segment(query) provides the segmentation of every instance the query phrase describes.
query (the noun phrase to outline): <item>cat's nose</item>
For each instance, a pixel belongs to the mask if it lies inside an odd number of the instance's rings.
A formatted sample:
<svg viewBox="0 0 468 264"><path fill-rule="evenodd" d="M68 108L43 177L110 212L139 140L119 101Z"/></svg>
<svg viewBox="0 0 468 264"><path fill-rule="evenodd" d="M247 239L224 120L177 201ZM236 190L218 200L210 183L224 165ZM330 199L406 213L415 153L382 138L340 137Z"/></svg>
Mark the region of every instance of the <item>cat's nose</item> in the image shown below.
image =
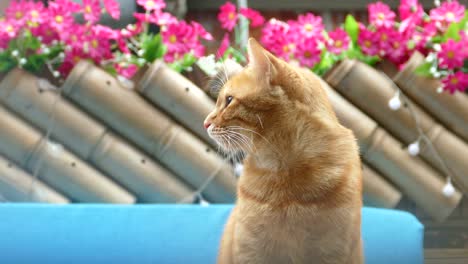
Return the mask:
<svg viewBox="0 0 468 264"><path fill-rule="evenodd" d="M206 122L205 120L204 124L204 128L207 129L208 129L208 127L212 124L210 122Z"/></svg>

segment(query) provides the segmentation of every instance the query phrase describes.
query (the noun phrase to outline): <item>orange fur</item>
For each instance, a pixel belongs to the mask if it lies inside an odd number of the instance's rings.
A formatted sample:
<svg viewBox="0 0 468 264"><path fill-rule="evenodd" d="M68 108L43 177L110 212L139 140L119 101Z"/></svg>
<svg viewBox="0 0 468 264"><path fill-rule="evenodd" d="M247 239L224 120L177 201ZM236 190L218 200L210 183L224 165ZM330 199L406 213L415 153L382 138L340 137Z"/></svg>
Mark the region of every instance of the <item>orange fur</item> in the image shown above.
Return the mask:
<svg viewBox="0 0 468 264"><path fill-rule="evenodd" d="M238 199L225 228L220 247L218 264L269 263L363 263L361 232L362 181L361 166L356 140L352 132L339 124L319 80L309 71L291 66L263 49L257 42L251 39L249 43L249 66L231 78L222 86L215 109L205 121L211 136L228 152L244 151L248 154L244 161L244 170L238 185Z"/></svg>

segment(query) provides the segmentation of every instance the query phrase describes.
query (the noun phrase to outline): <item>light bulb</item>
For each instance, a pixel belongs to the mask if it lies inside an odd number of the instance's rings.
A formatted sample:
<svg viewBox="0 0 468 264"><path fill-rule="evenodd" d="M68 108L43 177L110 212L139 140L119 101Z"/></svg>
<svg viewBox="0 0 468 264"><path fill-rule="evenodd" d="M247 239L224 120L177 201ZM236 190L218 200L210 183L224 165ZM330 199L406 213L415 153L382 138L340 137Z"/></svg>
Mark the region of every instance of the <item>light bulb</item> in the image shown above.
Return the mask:
<svg viewBox="0 0 468 264"><path fill-rule="evenodd" d="M201 205L199 206L204 206L205 207L210 205L210 203L202 198L201 197L199 204Z"/></svg>
<svg viewBox="0 0 468 264"><path fill-rule="evenodd" d="M450 197L454 195L455 191L455 189L450 180L449 179L443 188L443 193L446 197Z"/></svg>
<svg viewBox="0 0 468 264"><path fill-rule="evenodd" d="M399 98L399 95L397 94L389 100L388 104L389 108L395 111L398 110L401 106L401 102Z"/></svg>
<svg viewBox="0 0 468 264"><path fill-rule="evenodd" d="M243 165L240 163L236 163L234 168L235 174L236 176L240 176L242 173L243 169Z"/></svg>
<svg viewBox="0 0 468 264"><path fill-rule="evenodd" d="M419 141L415 141L417 142L411 143L408 147L408 151L411 156L415 156L419 154L420 150Z"/></svg>

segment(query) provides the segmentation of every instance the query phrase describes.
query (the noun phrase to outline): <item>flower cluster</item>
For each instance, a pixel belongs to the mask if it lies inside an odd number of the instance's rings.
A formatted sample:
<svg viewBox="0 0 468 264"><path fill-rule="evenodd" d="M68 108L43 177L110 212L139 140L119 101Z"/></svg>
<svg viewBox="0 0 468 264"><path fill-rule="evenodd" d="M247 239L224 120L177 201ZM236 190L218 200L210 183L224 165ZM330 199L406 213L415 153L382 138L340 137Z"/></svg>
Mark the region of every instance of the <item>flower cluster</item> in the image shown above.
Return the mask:
<svg viewBox="0 0 468 264"><path fill-rule="evenodd" d="M431 10L429 15L432 22L437 33L430 41L425 64L421 65L417 70L419 73L442 79L443 89L452 93L459 91L464 92L468 87L468 13L463 5L454 0L449 2L444 2L439 6Z"/></svg>
<svg viewBox="0 0 468 264"><path fill-rule="evenodd" d="M81 59L90 59L97 63L112 58L111 45L119 35L111 28L98 24L102 11L99 0L83 0L82 6L69 0L50 0L46 8L42 2L24 1L12 1L5 11L5 17L0 22L0 47L1 51L0 58L2 63L0 71L7 70L17 65L33 71L39 71L45 63L54 68L52 72L55 77L68 73L74 64ZM120 15L118 3L114 0L104 0L105 9L113 18L118 19ZM81 24L76 22L75 17L78 13L84 17L85 23Z"/></svg>
<svg viewBox="0 0 468 264"><path fill-rule="evenodd" d="M13 67L18 66L34 72L39 72L46 66L50 69L55 77L66 76L78 61L84 59L90 60L111 72L130 79L141 65L162 58L179 70L189 66L199 57L204 54L204 47L201 43L202 39L211 40L212 36L197 22L191 22L181 21L163 10L166 5L164 0L137 0L137 3L145 9L146 13L134 13L136 23L128 25L122 29L113 29L99 23L102 13L106 12L114 19L120 19L120 6L116 0L83 0L81 5L69 0L50 0L47 7L42 3L29 0L20 0L11 2L5 12L5 17L0 19L0 71L7 71ZM159 28L159 32L155 33L149 28L153 25ZM83 17L77 21L76 17Z"/></svg>
<svg viewBox="0 0 468 264"><path fill-rule="evenodd" d="M249 8L240 8L238 11L235 5L231 2L227 2L221 6L217 18L220 23L221 27L226 30L220 46L217 52L217 57L220 58L234 57L240 62L245 60L244 55L235 48L242 48L241 41L239 32L243 30L247 30L251 27L258 27L262 26L265 22L264 17L256 10ZM235 39L234 44L231 44L230 37L230 33L234 30ZM241 17L245 18L248 24L243 26L239 22Z"/></svg>
<svg viewBox="0 0 468 264"><path fill-rule="evenodd" d="M327 32L322 21L322 18L311 13L308 13L298 16L296 20L282 21L275 19L270 19L262 30L261 42L266 48L277 56L287 61L292 60L297 60L301 66L307 67L311 68L320 73L327 69L337 60L350 50L352 42L350 35L343 28L338 28L333 31Z"/></svg>
<svg viewBox="0 0 468 264"><path fill-rule="evenodd" d="M468 16L463 5L456 0L444 2L426 13L418 0L401 0L397 13L391 10L389 6L381 2L376 2L368 5L368 23L357 22L352 16L348 15L344 24L344 29L338 28L330 32L325 31L321 17L310 13L299 15L296 20L282 21L275 19L270 19L263 28L261 41L266 48L277 56L287 60L297 60L301 66L308 67L319 74L323 73L335 63L344 58L353 58L372 64L380 60L389 60L398 67L403 65L413 53L417 51L427 55L427 63L419 68L418 72L442 79L445 89L452 93L456 91L463 91L468 88Z"/></svg>
<svg viewBox="0 0 468 264"><path fill-rule="evenodd" d="M213 40L212 35L206 31L202 25L197 22L193 21L189 23L183 20L179 20L175 17L168 13L163 11L166 3L162 0L137 0L137 4L141 5L145 9L146 13L138 13L134 14L137 21L136 24L129 25L126 29L122 30L124 33L124 37L121 42L126 43L129 48L136 49L138 54L143 55L143 58L150 62L157 58L164 56L164 60L169 63L174 63L180 71L185 66L189 66L193 63L195 59L204 55L204 47L200 40ZM160 28L160 34L154 34L149 31L151 24ZM127 55L131 52L124 46L123 52Z"/></svg>
<svg viewBox="0 0 468 264"><path fill-rule="evenodd" d="M369 55L375 55L393 62L397 65L403 65L414 51L418 51L426 55L426 63L417 69L418 73L442 79L443 89L453 93L457 91L465 91L468 87L468 70L464 61L468 59L468 36L466 32L468 23L468 16L464 7L457 0L446 1L425 13L418 0L401 0L398 10L401 21L396 21L396 14L386 5L380 2L368 5L369 17L369 22L368 26L360 25L359 43L363 52Z"/></svg>

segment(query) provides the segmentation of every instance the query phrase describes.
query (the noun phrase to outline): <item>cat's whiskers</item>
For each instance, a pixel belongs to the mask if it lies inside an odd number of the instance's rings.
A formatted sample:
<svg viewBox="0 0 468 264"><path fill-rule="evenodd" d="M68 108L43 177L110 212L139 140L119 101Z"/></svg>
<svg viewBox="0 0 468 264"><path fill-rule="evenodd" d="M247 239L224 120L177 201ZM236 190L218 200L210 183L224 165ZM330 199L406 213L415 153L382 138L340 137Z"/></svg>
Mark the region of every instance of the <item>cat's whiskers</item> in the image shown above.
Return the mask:
<svg viewBox="0 0 468 264"><path fill-rule="evenodd" d="M284 160L284 157L281 151L280 151L265 137L259 133L253 130L249 129L239 126L230 126L227 128L234 130L238 130L250 132L253 134L257 135L266 142L279 157L283 160Z"/></svg>
<svg viewBox="0 0 468 264"><path fill-rule="evenodd" d="M227 133L230 133L234 139L238 140L239 146L244 152L253 152L252 145L252 141L246 136L238 132L234 131L230 131Z"/></svg>
<svg viewBox="0 0 468 264"><path fill-rule="evenodd" d="M220 150L228 156L228 158L233 160L239 163L245 158L245 154L249 151L248 150L252 151L252 142L247 136L235 131L230 130L226 128L215 128L210 131L210 135L217 141L218 145L218 150Z"/></svg>

